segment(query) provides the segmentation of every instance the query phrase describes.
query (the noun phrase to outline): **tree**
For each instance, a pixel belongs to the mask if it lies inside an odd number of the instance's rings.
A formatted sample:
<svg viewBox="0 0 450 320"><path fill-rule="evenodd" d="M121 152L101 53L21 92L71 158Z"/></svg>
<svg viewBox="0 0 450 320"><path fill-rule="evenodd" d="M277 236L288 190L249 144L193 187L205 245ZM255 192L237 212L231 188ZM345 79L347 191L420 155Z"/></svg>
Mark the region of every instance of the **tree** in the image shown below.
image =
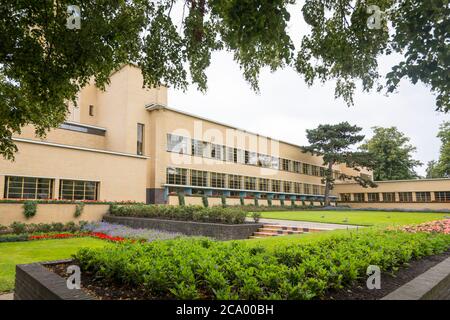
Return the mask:
<svg viewBox="0 0 450 320"><path fill-rule="evenodd" d="M432 160L427 163L426 174L426 178L431 179L436 178L440 178L441 176L439 172L437 170L437 162L434 160Z"/></svg>
<svg viewBox="0 0 450 320"><path fill-rule="evenodd" d="M437 136L441 141L440 154L439 159L437 162L433 160L428 163L427 173L427 178L443 178L450 177L450 121L442 123L439 130ZM428 176L429 169L430 171L430 176Z"/></svg>
<svg viewBox="0 0 450 320"><path fill-rule="evenodd" d="M0 154L11 159L17 149L11 136L20 132L21 127L30 124L35 126L37 135L42 137L49 128L58 126L66 117L68 101L76 102L76 94L92 77L101 89L105 86L111 73L125 63L133 62L141 67L145 86L152 87L163 83L176 88L185 89L189 83L195 83L203 92L207 87L206 71L214 51L225 50L231 52L242 70L245 78L254 89L258 91L258 76L263 67L273 71L286 66L294 67L310 86L315 81L337 80L335 95L351 104L357 81L361 81L363 90L367 91L375 87L380 90L384 87L389 92L395 91L401 79L425 83L436 95L436 109L447 112L450 108L448 30L450 7L447 0L411 0L405 1L383 0L328 0L305 0L302 8L304 20L311 28L297 49L286 29L291 18L287 6L294 4L296 0L162 0L158 1L74 0L4 1L0 1ZM403 53L404 57L384 77L378 73L377 57L393 52ZM74 15L66 10L68 5L79 5L81 29L66 27L68 16L72 19ZM379 29L369 29L367 22L374 18L381 23ZM172 9L177 4L184 6L182 17L174 15ZM380 10L367 13L368 4L378 6ZM390 37L386 26L389 20L393 26Z"/></svg>
<svg viewBox="0 0 450 320"><path fill-rule="evenodd" d="M364 135L359 134L362 128L356 126L352 126L347 122L343 122L335 125L326 124L320 125L315 129L306 130L309 146L301 147L304 153L308 152L314 155L322 156L324 165L327 167L324 172L324 177L322 181L325 185L325 197L324 201L326 206L330 205L329 195L334 186L335 180L333 173L333 165L344 164L348 167L360 172L360 168L364 167L369 169L373 167L373 162L369 153L358 151L351 151L350 147L364 140ZM339 179L344 180L353 180L365 187L376 187L376 184L363 176L355 176L339 173Z"/></svg>
<svg viewBox="0 0 450 320"><path fill-rule="evenodd" d="M410 179L419 178L414 168L423 164L420 161L413 159L412 153L416 151L416 148L408 143L411 140L407 137L395 127L386 128L378 127L373 127L374 135L371 139L367 140L364 144L360 146L360 150L368 152L371 154L375 163L374 170L374 179L377 181Z"/></svg>

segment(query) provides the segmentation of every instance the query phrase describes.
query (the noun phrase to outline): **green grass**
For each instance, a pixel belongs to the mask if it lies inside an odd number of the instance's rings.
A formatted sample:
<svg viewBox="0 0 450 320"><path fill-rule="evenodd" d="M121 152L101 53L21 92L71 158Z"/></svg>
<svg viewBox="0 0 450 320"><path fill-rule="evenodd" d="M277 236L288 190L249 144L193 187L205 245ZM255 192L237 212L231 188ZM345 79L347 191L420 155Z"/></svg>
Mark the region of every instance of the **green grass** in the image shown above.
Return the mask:
<svg viewBox="0 0 450 320"><path fill-rule="evenodd" d="M105 246L108 242L102 240L90 238L73 238L71 239L37 240L35 241L20 242L0 243L0 292L8 292L13 290L15 277L15 265L43 261L63 259L69 258L82 247L98 248Z"/></svg>
<svg viewBox="0 0 450 320"><path fill-rule="evenodd" d="M330 223L345 224L367 226L376 226L399 225L413 224L442 219L446 216L450 216L450 213L400 212L363 211L291 211L269 212L261 212L261 216L262 218L304 221Z"/></svg>

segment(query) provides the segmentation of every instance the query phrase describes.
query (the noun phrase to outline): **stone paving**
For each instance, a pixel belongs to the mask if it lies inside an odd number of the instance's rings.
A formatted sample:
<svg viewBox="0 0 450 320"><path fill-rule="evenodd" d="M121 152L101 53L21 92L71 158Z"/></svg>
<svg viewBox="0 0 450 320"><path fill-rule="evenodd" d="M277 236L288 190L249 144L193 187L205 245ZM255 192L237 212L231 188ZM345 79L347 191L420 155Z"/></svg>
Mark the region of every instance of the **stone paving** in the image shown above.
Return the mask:
<svg viewBox="0 0 450 320"><path fill-rule="evenodd" d="M0 294L0 301L3 300L13 300L13 295L15 294L11 293L7 293L9 294Z"/></svg>
<svg viewBox="0 0 450 320"><path fill-rule="evenodd" d="M361 226L349 225L343 224L323 223L317 222L297 221L291 220L271 219L261 218L258 222L265 224L277 224L285 226L292 226L304 228L315 229L329 230L344 229L350 229L361 228ZM246 218L247 221L251 222L254 220L251 218Z"/></svg>

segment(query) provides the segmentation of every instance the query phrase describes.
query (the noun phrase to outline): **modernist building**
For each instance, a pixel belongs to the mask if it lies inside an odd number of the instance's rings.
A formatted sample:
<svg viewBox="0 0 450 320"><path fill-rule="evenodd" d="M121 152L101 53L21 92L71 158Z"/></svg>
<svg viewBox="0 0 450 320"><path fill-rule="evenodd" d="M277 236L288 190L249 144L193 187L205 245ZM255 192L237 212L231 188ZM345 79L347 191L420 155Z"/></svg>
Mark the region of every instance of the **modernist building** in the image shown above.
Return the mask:
<svg viewBox="0 0 450 320"><path fill-rule="evenodd" d="M142 76L138 68L128 65L111 75L111 80L105 91L98 90L93 84L85 87L79 94L77 106L70 105L66 122L57 129L50 131L44 140L36 138L32 127L26 127L13 139L19 148L14 162L0 159L0 196L7 198L125 201L130 200L151 203L177 203L175 193L184 192L188 203L201 203L201 198L195 195L207 194L219 204L221 195L228 196L230 204L239 203L239 198L244 197L248 203L253 203L255 197L260 199L260 204L267 204L268 197L277 205L281 200L317 202L323 198L324 188L322 181L324 170L321 158L303 152L299 146L273 139L167 107L167 88L142 89ZM422 192L430 192L424 197L431 202L450 201L450 180L441 180ZM360 203L354 194L371 192L352 184L344 184L336 187L334 199L340 194L341 200L353 203ZM342 166L336 166L332 169L337 173L372 175L367 170L357 172ZM409 200L413 202L418 199L415 193ZM399 201L404 198L395 196L392 200ZM444 192L443 196L436 196L436 192Z"/></svg>

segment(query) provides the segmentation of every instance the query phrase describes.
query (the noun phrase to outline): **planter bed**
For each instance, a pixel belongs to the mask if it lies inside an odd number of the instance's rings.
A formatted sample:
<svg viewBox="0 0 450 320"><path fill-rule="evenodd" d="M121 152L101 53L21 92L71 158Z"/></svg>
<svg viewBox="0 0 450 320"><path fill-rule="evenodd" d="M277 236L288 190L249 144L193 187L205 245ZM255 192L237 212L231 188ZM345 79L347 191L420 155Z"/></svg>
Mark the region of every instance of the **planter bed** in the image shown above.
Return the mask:
<svg viewBox="0 0 450 320"><path fill-rule="evenodd" d="M57 299L70 300L153 300L154 298L145 294L141 289L132 286L119 285L97 279L91 274L82 271L81 284L82 290L69 290L66 286L66 280L69 276L66 272L68 266L75 263L71 260L62 260L59 261L22 265L17 266L16 287L15 300L28 299L49 299L53 300ZM345 300L378 300L384 297L418 276L450 257L450 250L445 253L431 256L419 260L411 261L409 267L400 269L395 276L388 273L382 273L381 280L381 289L377 290L370 290L366 288L365 283L361 283L349 288L327 294L324 299Z"/></svg>
<svg viewBox="0 0 450 320"><path fill-rule="evenodd" d="M246 239L256 231L263 226L259 223L228 224L186 221L170 220L150 218L130 217L125 217L106 215L102 218L106 222L125 225L134 228L141 228L161 230L171 232L175 232L191 236L204 236L214 238L218 240L223 240Z"/></svg>

